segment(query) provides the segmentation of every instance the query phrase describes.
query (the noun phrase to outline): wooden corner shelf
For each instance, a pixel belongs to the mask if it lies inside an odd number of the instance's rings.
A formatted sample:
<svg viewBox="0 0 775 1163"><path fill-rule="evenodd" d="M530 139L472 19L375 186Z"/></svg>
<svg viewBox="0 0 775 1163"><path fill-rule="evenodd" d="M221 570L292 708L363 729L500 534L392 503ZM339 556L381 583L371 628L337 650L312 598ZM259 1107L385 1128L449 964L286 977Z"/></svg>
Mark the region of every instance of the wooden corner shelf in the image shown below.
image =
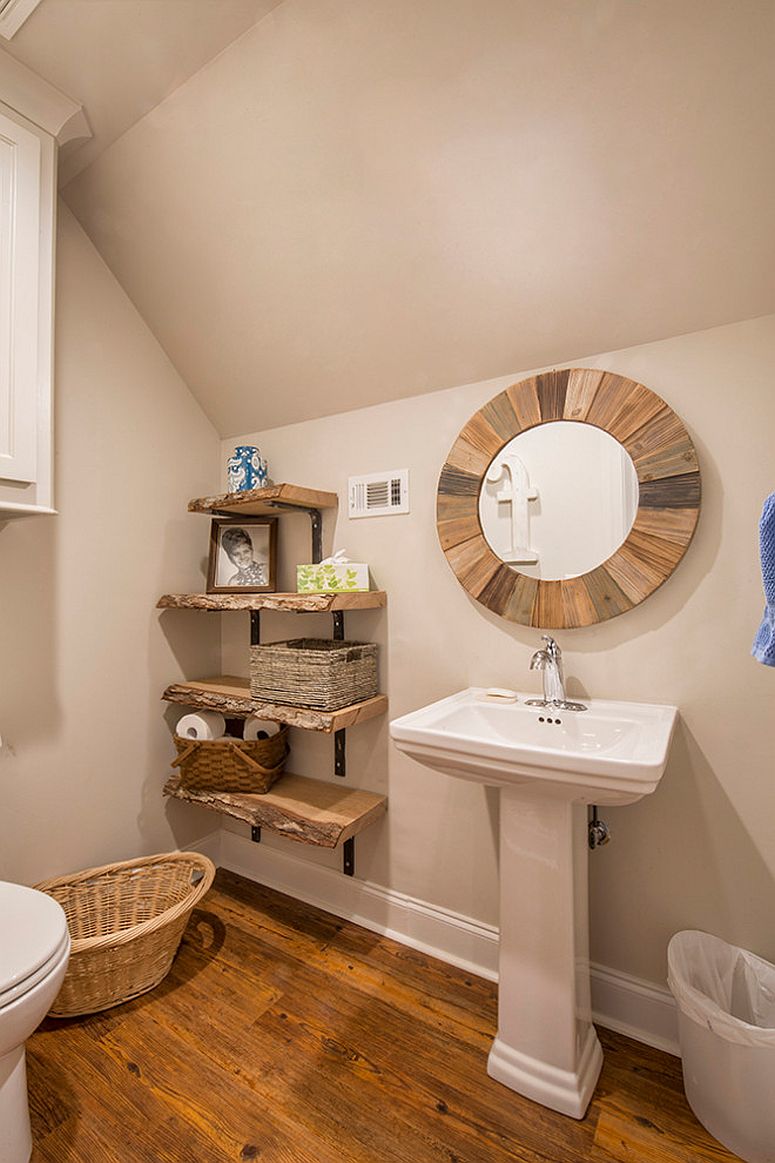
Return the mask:
<svg viewBox="0 0 775 1163"><path fill-rule="evenodd" d="M217 710L228 716L238 717L256 714L268 720L286 723L291 726L328 733L339 731L385 713L388 706L387 696L381 694L361 702L332 711L321 711L310 708L269 703L251 698L249 679L233 676L219 676L206 679L173 684L167 687L162 696L165 701L201 709Z"/></svg>
<svg viewBox="0 0 775 1163"><path fill-rule="evenodd" d="M303 613L347 611L386 607L387 595L383 590L362 592L313 594L307 593L187 594L164 594L157 603L157 609L194 609L214 612L234 610L268 610Z"/></svg>
<svg viewBox="0 0 775 1163"><path fill-rule="evenodd" d="M239 819L255 828L265 828L302 843L332 849L342 845L384 815L387 809L387 797L363 790L352 790L320 780L286 773L265 795L189 790L180 786L180 776L174 775L165 785L163 794Z"/></svg>
<svg viewBox="0 0 775 1163"><path fill-rule="evenodd" d="M287 508L291 509L296 508L304 510L336 508L338 504L337 494L284 483L257 489L223 494L191 500L188 505L189 512L242 515L249 516L276 514L278 509Z"/></svg>

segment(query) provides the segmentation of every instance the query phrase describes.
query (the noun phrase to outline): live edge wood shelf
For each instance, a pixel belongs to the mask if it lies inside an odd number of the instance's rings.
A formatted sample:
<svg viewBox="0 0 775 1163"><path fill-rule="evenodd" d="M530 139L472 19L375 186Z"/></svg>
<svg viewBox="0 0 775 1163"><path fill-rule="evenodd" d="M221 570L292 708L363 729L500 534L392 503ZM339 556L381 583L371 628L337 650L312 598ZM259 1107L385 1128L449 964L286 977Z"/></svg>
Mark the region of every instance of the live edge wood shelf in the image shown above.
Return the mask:
<svg viewBox="0 0 775 1163"><path fill-rule="evenodd" d="M287 773L269 792L261 796L182 789L178 775L166 783L163 794L214 810L251 824L251 839L260 841L262 827L303 842L329 848L342 847L344 873L354 875L354 836L382 816L388 807L386 797L362 790L343 790L340 785ZM219 676L169 685L162 696L165 701L196 708L218 710L227 717L239 718L255 713L262 718L334 736L334 771L337 776L345 776L345 730L387 712L387 696L380 695L335 711L323 712L309 708L262 702L251 697L249 680L234 676ZM165 594L157 601L157 608L220 612L243 609L250 612L251 644L260 643L260 611L332 614L334 638L344 640L344 614L348 611L382 608L388 599L383 591L334 594L263 593L257 594ZM312 562L320 561L322 554L322 510L337 507L338 495L286 483L254 490L195 499L188 503L189 512L251 516L305 511L311 520Z"/></svg>
<svg viewBox="0 0 775 1163"><path fill-rule="evenodd" d="M332 711L322 711L310 708L269 703L256 700L251 696L249 680L235 676L220 676L206 679L173 684L167 687L162 697L166 701L200 709L216 710L228 717L240 717L256 714L265 719L286 723L291 726L330 734L353 726L385 713L388 705L387 697L381 694L359 703Z"/></svg>
<svg viewBox="0 0 775 1163"><path fill-rule="evenodd" d="M283 508L310 510L317 509L336 508L338 504L337 494L288 484L279 484L262 488L195 499L189 502L188 507L189 512L227 514L251 516L272 514Z"/></svg>
<svg viewBox="0 0 775 1163"><path fill-rule="evenodd" d="M234 610L271 610L283 612L310 613L321 613L378 608L386 606L387 594L383 591L326 594L292 593L231 594L169 594L161 596L156 608L194 609L215 612Z"/></svg>
<svg viewBox="0 0 775 1163"><path fill-rule="evenodd" d="M173 776L164 787L165 794L239 819L255 828L265 827L288 838L308 844L331 849L342 846L386 813L387 797L366 791L345 789L341 785L287 773L265 794L244 794L188 790L180 787L179 776Z"/></svg>

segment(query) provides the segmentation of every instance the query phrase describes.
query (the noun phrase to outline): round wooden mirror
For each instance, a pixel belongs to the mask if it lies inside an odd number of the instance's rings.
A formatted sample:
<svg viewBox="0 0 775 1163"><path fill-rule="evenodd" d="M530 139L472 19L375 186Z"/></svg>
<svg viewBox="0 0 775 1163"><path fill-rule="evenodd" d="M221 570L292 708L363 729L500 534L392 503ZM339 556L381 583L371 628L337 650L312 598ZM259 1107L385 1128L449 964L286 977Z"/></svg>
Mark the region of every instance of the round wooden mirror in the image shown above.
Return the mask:
<svg viewBox="0 0 775 1163"><path fill-rule="evenodd" d="M663 399L639 383L609 372L579 368L544 373L512 385L474 414L457 437L441 472L437 497L437 526L444 554L461 584L480 603L509 620L538 628L557 629L587 626L613 617L639 604L669 577L686 551L695 530L700 508L700 475L695 449L683 423Z"/></svg>

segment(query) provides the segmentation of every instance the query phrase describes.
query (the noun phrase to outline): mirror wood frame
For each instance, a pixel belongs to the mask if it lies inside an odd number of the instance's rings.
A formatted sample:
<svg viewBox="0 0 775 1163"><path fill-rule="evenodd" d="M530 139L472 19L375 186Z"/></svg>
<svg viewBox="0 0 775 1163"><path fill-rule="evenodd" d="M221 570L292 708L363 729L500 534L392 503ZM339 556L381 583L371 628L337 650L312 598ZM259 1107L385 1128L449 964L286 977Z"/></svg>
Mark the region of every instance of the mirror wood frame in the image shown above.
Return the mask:
<svg viewBox="0 0 775 1163"><path fill-rule="evenodd" d="M437 493L437 531L449 565L467 592L491 611L511 621L541 629L569 629L597 624L632 609L662 585L676 568L691 542L700 513L701 483L696 450L682 421L663 399L640 383L610 372L582 367L540 373L504 389L471 417L455 441L440 474ZM635 464L639 487L638 509L631 531L620 547L597 568L572 579L551 581L529 577L499 560L485 540L479 519L478 498L489 465L506 444L522 431L561 420L585 423L601 428L621 443Z"/></svg>

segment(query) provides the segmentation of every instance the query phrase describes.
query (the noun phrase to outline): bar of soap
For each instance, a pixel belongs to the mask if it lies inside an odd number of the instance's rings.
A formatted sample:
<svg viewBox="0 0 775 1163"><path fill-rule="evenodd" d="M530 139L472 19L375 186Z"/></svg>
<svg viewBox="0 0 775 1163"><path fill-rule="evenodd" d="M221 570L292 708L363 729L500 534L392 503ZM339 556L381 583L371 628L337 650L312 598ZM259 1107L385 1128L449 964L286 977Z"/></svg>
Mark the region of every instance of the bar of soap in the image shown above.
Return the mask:
<svg viewBox="0 0 775 1163"><path fill-rule="evenodd" d="M517 702L518 698L517 692L504 688L489 688L483 692L482 697L487 701L502 703L513 703Z"/></svg>

